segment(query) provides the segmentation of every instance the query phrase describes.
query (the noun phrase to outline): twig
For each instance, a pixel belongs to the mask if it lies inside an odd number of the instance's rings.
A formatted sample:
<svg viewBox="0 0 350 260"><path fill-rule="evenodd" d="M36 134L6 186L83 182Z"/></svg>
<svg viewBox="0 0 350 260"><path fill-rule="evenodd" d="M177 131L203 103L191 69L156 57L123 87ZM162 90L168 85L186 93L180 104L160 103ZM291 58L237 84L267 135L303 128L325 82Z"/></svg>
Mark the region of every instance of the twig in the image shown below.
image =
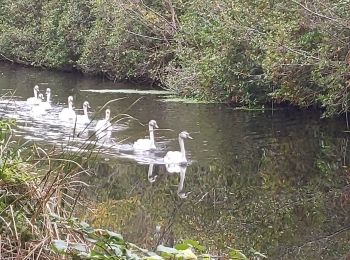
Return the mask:
<svg viewBox="0 0 350 260"><path fill-rule="evenodd" d="M18 234L17 232L16 223L14 217L13 211L13 207L14 206L10 205L10 210L12 218L14 228L15 232L15 235L18 242L19 240Z"/></svg>
<svg viewBox="0 0 350 260"><path fill-rule="evenodd" d="M349 26L343 24L339 21L338 20L327 16L316 12L310 9L306 6L295 0L291 0L291 1L300 6L304 9L312 14L313 14L320 17L337 23L342 25L343 27L350 28Z"/></svg>

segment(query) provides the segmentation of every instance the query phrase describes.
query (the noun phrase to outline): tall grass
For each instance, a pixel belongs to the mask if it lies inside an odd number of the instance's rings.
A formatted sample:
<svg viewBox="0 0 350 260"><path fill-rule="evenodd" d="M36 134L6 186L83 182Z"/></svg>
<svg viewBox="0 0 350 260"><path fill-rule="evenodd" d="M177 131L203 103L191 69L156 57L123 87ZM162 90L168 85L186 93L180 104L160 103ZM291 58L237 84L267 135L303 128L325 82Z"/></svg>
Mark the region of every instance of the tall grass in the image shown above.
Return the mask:
<svg viewBox="0 0 350 260"><path fill-rule="evenodd" d="M81 198L82 191L89 185L82 181L81 175L92 174L84 165L86 161L95 159L96 142L84 142L78 150L72 151L53 148L48 151L41 148L35 144L31 145L27 142L21 144L14 139L12 128L14 123L10 121L0 121L0 250L0 259L130 259L172 259L177 255L185 259L192 259L196 258L191 249L193 246L191 241L177 249L161 246L157 248L158 254L141 248L124 240L121 235L111 231L92 227L76 218L75 210L77 206L89 210L88 203ZM126 119L135 119L126 114L120 114L118 118L111 119L114 123Z"/></svg>
<svg viewBox="0 0 350 260"><path fill-rule="evenodd" d="M72 216L75 206L81 202L78 198L83 187L88 185L79 180L79 175L87 172L80 164L72 160L65 159L54 149L48 152L35 145L26 148L13 140L11 123L5 122L0 123L1 130L1 142L0 146L1 158L0 181L0 259L52 259L57 257L51 249L52 240L68 239L72 241L81 241L80 235L68 230L61 230L53 220L53 216L67 219Z"/></svg>

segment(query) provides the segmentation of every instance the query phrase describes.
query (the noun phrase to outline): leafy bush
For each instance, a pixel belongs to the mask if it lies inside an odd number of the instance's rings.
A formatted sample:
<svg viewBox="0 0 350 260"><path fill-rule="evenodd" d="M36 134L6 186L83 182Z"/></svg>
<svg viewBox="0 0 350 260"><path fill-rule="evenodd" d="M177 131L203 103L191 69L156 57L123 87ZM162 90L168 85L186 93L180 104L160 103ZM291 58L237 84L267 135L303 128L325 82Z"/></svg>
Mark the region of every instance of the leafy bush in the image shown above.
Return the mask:
<svg viewBox="0 0 350 260"><path fill-rule="evenodd" d="M224 101L247 105L263 104L268 102L285 103L303 107L316 106L326 110L326 116L348 111L349 67L349 50L348 1L319 1L315 3L292 1L221 0L217 1L179 0L154 1L94 0L87 1L77 0L32 1L21 0L16 2L0 1L0 55L2 59L27 64L67 70L77 69L86 73L101 74L113 80L134 79L148 81L173 90L182 96L211 101Z"/></svg>

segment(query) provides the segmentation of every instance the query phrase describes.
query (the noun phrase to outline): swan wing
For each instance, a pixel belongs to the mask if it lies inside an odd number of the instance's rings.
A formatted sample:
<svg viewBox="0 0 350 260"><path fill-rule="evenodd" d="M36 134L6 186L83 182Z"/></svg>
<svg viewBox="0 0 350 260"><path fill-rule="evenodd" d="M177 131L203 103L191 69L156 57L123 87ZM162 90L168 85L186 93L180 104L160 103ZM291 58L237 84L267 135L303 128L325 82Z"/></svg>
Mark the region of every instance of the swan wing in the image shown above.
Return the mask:
<svg viewBox="0 0 350 260"><path fill-rule="evenodd" d="M32 105L36 105L41 103L41 99L35 98L36 97L31 97L27 99L27 104Z"/></svg>
<svg viewBox="0 0 350 260"><path fill-rule="evenodd" d="M89 118L85 115L77 115L76 119L76 123L77 125L82 124L82 125L89 124L90 122Z"/></svg>
<svg viewBox="0 0 350 260"><path fill-rule="evenodd" d="M167 164L178 164L183 162L182 153L178 151L168 151L164 158L164 163Z"/></svg>
<svg viewBox="0 0 350 260"><path fill-rule="evenodd" d="M76 117L76 115L74 111L67 108L64 108L59 114L59 119L63 121L70 121L75 119Z"/></svg>
<svg viewBox="0 0 350 260"><path fill-rule="evenodd" d="M108 120L102 119L104 120L99 120L96 125L95 127L95 131L97 135L98 134L104 131L111 131L112 129L111 124Z"/></svg>
<svg viewBox="0 0 350 260"><path fill-rule="evenodd" d="M152 145L152 143L150 139L138 139L135 143L134 141L133 147L134 149L139 150L148 150L153 148Z"/></svg>
<svg viewBox="0 0 350 260"><path fill-rule="evenodd" d="M174 164L174 163L172 164L166 164L165 167L166 165L166 170L170 173L180 173L181 171L181 166L178 164Z"/></svg>
<svg viewBox="0 0 350 260"><path fill-rule="evenodd" d="M38 105L40 105L40 109L47 110L51 109L52 108L50 103L46 102L42 102Z"/></svg>

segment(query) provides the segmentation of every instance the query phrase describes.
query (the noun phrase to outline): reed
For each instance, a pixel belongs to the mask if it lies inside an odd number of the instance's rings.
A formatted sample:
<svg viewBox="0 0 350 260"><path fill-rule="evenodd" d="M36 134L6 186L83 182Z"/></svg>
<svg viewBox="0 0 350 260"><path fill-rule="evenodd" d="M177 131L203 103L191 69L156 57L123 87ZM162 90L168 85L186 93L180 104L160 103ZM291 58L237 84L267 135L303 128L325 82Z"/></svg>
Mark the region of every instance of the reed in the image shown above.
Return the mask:
<svg viewBox="0 0 350 260"><path fill-rule="evenodd" d="M81 241L81 236L72 230L59 228L52 216L68 219L72 216L75 206L83 201L78 199L82 189L88 185L79 179L79 175L90 173L74 160L66 159L54 148L48 152L35 145L25 148L13 140L11 122L0 123L1 131L1 140L0 149L1 157L0 182L0 259L54 259L59 256L51 249L52 240L67 240L77 242Z"/></svg>
<svg viewBox="0 0 350 260"><path fill-rule="evenodd" d="M124 240L120 234L107 230L92 227L75 217L75 211L78 206L92 212L94 211L88 207L89 202L83 200L80 196L85 188L89 185L81 180L83 175L95 174L88 169L86 162L96 159L99 152L98 140L92 141L94 134L73 151L60 147L53 147L48 150L27 142L21 143L14 139L13 132L14 121L0 121L0 259L138 259L163 259L160 255L167 259L172 259L177 256L187 259L192 259L196 258L191 249L195 247L189 243L181 245L181 249L169 248L160 245L157 249L158 254L141 248ZM114 124L124 120L138 120L125 113L137 100L130 107L110 120ZM72 143L77 130L73 129Z"/></svg>

